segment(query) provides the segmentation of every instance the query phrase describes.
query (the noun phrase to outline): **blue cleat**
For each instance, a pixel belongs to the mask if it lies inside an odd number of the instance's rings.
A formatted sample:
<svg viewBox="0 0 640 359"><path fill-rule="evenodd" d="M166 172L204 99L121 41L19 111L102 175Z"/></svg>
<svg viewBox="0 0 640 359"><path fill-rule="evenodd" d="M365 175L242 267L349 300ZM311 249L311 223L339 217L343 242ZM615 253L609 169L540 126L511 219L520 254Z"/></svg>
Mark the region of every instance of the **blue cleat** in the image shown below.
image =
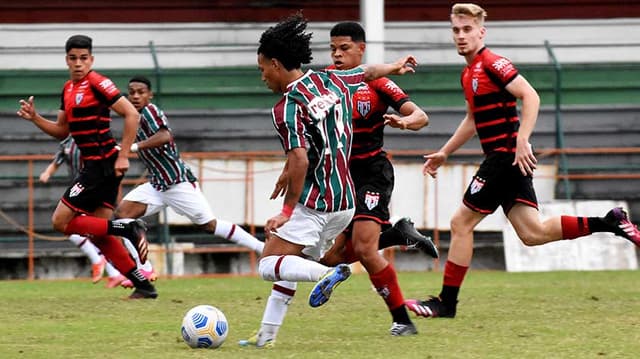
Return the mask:
<svg viewBox="0 0 640 359"><path fill-rule="evenodd" d="M309 298L309 305L312 307L319 307L328 301L334 289L342 282L349 278L351 271L349 265L345 264L339 264L324 275L316 284L311 291Z"/></svg>

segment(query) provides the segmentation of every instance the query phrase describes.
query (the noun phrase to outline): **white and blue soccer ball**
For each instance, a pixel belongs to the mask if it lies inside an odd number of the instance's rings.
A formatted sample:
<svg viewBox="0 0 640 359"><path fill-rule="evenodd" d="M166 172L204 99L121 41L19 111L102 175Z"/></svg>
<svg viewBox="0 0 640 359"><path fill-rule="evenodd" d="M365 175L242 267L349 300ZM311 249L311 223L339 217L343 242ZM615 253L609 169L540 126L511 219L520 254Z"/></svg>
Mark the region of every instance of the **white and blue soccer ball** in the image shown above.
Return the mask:
<svg viewBox="0 0 640 359"><path fill-rule="evenodd" d="M223 344L227 336L229 328L227 320L223 312L214 306L208 305L198 305L189 310L184 317L182 321L181 333L184 340L191 348L209 348L213 349L217 348Z"/></svg>

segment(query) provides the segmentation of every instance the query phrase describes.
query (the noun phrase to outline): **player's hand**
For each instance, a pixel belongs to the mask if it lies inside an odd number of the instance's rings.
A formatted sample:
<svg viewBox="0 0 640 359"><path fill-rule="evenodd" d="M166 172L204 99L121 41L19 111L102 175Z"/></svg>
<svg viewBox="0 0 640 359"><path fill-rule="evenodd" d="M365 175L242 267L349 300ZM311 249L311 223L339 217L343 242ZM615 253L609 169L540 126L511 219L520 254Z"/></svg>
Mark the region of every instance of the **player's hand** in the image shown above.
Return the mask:
<svg viewBox="0 0 640 359"><path fill-rule="evenodd" d="M394 63L396 70L391 74L402 75L406 73L414 73L417 65L417 61L413 55L408 55L402 58L401 58Z"/></svg>
<svg viewBox="0 0 640 359"><path fill-rule="evenodd" d="M116 177L120 177L124 176L127 171L129 167L129 161L127 157L124 157L118 156L115 162L114 167Z"/></svg>
<svg viewBox="0 0 640 359"><path fill-rule="evenodd" d="M521 172L524 176L532 176L534 171L537 167L537 160L533 152L531 144L527 142L518 143L516 147L516 152L515 156L514 161L511 165L518 165Z"/></svg>
<svg viewBox="0 0 640 359"><path fill-rule="evenodd" d="M17 112L17 115L29 121L33 121L36 117L36 112L34 102L34 98L35 97L31 96L26 100L22 99L19 100L20 108Z"/></svg>
<svg viewBox="0 0 640 359"><path fill-rule="evenodd" d="M429 174L432 178L436 178L438 168L445 162L447 157L445 153L441 152L436 152L431 154L423 156L426 160L423 166L423 175Z"/></svg>
<svg viewBox="0 0 640 359"><path fill-rule="evenodd" d="M50 178L50 174L49 173L45 171L46 172L42 172L39 177L39 181L42 183L47 183Z"/></svg>
<svg viewBox="0 0 640 359"><path fill-rule="evenodd" d="M408 126L406 121L405 121L399 116L395 114L386 114L384 115L383 116L384 120L384 124L394 128L400 128L398 129L406 130Z"/></svg>
<svg viewBox="0 0 640 359"><path fill-rule="evenodd" d="M287 216L282 213L279 213L279 214L267 220L265 227L265 233L268 235L273 232L276 232L276 230L287 222L289 221L290 217Z"/></svg>
<svg viewBox="0 0 640 359"><path fill-rule="evenodd" d="M271 200L284 196L286 193L287 188L288 184L288 179L287 175L285 171L283 171L279 177L276 183L273 191L270 197Z"/></svg>

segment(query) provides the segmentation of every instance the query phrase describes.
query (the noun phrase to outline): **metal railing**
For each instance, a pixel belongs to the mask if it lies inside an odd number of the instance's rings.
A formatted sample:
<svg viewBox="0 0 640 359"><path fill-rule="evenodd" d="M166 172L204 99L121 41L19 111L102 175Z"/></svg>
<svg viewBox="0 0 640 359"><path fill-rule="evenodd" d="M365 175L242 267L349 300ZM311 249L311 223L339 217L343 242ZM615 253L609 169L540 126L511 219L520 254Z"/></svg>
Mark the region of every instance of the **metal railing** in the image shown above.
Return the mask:
<svg viewBox="0 0 640 359"><path fill-rule="evenodd" d="M50 160L50 155L24 155L22 156L0 156L0 167L4 163L11 162L23 164L26 168L26 174L23 178L27 187L27 196L24 200L27 205L27 223L20 223L10 218L2 217L6 221L11 221L15 229L15 233L25 235L28 242L28 278L34 278L34 244L36 239L51 240L66 240L66 237L50 237L37 234L34 224L35 200L34 190L37 185L34 164ZM231 158L246 161L247 167L251 169L251 162L261 159L282 159L282 155L278 152L231 152L217 153L199 152L183 153L184 159L202 161L212 159L227 159ZM542 159L566 154L579 155L599 154L610 155L640 154L640 147L629 147L627 148L556 148L544 149L536 153ZM631 180L640 180L640 169L636 171L618 172L605 172L591 173L586 170L581 173L557 173L555 180L569 179L574 181L620 179ZM168 256L177 251L170 246L171 236L166 220L160 233L160 243L164 244L164 249L156 250ZM188 253L206 252L211 253L222 252L249 252L244 248L235 246L223 248L203 248L184 251ZM433 150L407 150L403 151L390 151L392 159L406 157L419 158L422 154L433 152ZM456 164L456 156L483 156L479 150L460 150L450 157L450 164ZM255 210L255 204L251 195L246 195L246 218L253 218L251 211ZM255 172L249 169L243 178L236 178L232 181L243 181L247 183L255 180ZM122 183L126 185L133 185L141 182L141 178L126 178ZM435 242L439 245L440 231L436 222L433 232ZM250 253L251 272L255 272L256 264L256 254ZM431 210L437 214L441 205L436 195L435 205ZM255 236L257 229L252 222L249 226L249 231ZM393 260L393 251L387 252L387 256ZM4 177L14 179L21 176L10 175ZM200 171L199 176L202 181L206 180ZM422 200L426 203L426 197ZM435 262L435 268L439 267Z"/></svg>

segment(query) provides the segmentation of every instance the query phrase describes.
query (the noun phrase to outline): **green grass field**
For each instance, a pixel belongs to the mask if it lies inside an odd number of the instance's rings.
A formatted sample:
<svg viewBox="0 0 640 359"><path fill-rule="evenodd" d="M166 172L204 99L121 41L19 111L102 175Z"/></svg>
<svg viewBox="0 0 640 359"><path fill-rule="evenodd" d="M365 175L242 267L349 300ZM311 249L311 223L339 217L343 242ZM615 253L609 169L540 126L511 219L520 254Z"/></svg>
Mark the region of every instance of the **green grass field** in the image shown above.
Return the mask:
<svg viewBox="0 0 640 359"><path fill-rule="evenodd" d="M637 358L640 352L640 281L636 271L518 273L471 271L465 280L456 319L415 319L420 335L409 337L391 337L388 333L390 318L382 301L372 289L365 274L357 274L339 287L329 303L319 308L310 308L305 301L312 284L299 284L297 298L292 304L274 349L239 348L237 341L246 337L259 326L265 301L270 291L270 284L256 278L160 279L157 285L160 295L157 300L122 301L129 291L121 289L105 289L102 284L94 285L87 281L0 281L0 358L278 358ZM223 346L217 350L189 349L180 338L180 320L188 309L199 304L213 304L225 312L230 324L230 333ZM406 297L415 297L438 292L442 273L398 273Z"/></svg>

